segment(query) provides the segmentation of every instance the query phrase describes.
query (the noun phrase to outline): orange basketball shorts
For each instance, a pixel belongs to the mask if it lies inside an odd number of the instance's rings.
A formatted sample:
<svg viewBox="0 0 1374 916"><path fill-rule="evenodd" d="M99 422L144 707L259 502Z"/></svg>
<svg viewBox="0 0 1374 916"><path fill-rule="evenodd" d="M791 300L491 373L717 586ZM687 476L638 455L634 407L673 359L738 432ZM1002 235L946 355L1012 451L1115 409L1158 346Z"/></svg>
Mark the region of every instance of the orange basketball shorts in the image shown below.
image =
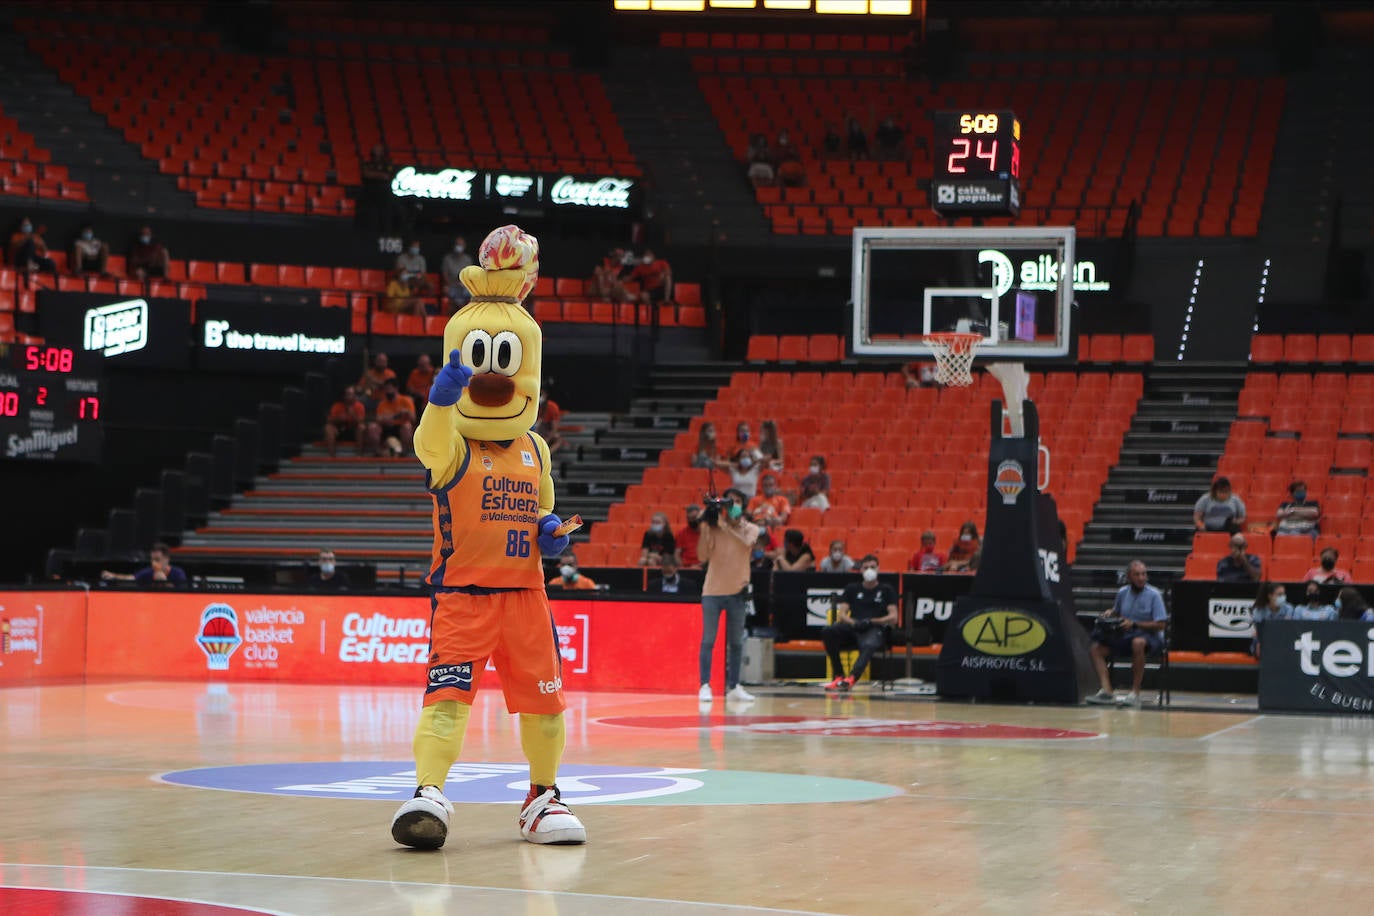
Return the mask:
<svg viewBox="0 0 1374 916"><path fill-rule="evenodd" d="M556 714L565 710L555 624L543 589L520 589L480 595L446 591L435 592L431 597L432 613L428 676L424 705L450 699L472 705L489 658L499 674L507 708L511 713Z"/></svg>

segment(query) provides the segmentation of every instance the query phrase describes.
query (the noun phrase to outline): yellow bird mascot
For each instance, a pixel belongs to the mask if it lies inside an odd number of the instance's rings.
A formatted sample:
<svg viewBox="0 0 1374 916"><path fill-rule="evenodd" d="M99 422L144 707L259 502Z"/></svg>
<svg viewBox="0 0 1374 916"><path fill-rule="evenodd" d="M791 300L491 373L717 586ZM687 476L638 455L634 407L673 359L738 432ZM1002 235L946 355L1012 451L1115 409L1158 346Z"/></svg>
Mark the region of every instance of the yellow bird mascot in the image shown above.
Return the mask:
<svg viewBox="0 0 1374 916"><path fill-rule="evenodd" d="M542 331L521 304L538 279L538 239L509 224L492 232L481 245L478 264L465 268L459 277L473 298L446 323L443 345L450 358L435 378L414 442L433 500L434 542L430 575L432 622L427 686L413 745L419 787L392 819L392 836L400 845L433 850L444 844L453 807L442 792L449 769L459 757L473 700L489 657L499 671L507 709L519 715L522 747L530 766L531 787L517 820L523 839L536 844L582 844L587 840L584 826L563 803L555 781L565 741L561 663L539 555L557 556L567 547L566 525L553 513L554 495L547 442L531 431L537 417L542 357Z"/></svg>

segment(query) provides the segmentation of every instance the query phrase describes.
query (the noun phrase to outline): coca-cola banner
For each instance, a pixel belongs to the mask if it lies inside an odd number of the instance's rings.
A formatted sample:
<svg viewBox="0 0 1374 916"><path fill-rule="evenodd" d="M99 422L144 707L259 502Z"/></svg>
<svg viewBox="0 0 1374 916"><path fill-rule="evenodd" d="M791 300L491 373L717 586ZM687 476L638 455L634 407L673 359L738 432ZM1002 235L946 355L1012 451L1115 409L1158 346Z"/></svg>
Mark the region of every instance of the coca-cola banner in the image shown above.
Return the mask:
<svg viewBox="0 0 1374 916"><path fill-rule="evenodd" d="M393 176L391 187L394 196L460 203L515 203L581 211L629 212L635 204L639 189L637 179L602 175L573 175L561 173L515 173L464 168L427 169L406 165Z"/></svg>

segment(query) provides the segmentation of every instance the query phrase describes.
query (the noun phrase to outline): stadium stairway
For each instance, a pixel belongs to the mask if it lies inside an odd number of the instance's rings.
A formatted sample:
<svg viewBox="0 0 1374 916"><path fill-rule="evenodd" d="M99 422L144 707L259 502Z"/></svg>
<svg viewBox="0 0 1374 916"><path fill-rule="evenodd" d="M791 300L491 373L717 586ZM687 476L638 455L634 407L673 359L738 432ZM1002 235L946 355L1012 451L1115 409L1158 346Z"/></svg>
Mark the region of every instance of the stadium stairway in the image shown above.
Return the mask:
<svg viewBox="0 0 1374 916"><path fill-rule="evenodd" d="M771 236L771 229L765 221L741 166L736 162L712 112L700 92L685 55L672 50L635 48L618 51L605 79L606 92L635 157L656 180L649 204L676 244L706 244L724 235L739 243L765 243ZM644 73L654 73L654 80L645 80Z"/></svg>
<svg viewBox="0 0 1374 916"><path fill-rule="evenodd" d="M52 152L55 161L67 165L72 178L84 182L90 199L101 211L128 214L186 215L196 210L194 198L177 188L173 177L160 174L156 163L146 159L91 109L87 100L79 96L26 49L23 37L7 30L0 30L0 105L38 144Z"/></svg>
<svg viewBox="0 0 1374 916"><path fill-rule="evenodd" d="M1075 605L1081 614L1109 607L1127 564L1138 557L1148 565L1152 582L1161 588L1182 577L1186 558L1192 547L1194 501L1207 491L1236 415L1238 396L1245 379L1244 367L1204 367L1155 363L1145 374L1145 391L1124 441L1118 462L1112 469L1077 550L1073 571Z"/></svg>

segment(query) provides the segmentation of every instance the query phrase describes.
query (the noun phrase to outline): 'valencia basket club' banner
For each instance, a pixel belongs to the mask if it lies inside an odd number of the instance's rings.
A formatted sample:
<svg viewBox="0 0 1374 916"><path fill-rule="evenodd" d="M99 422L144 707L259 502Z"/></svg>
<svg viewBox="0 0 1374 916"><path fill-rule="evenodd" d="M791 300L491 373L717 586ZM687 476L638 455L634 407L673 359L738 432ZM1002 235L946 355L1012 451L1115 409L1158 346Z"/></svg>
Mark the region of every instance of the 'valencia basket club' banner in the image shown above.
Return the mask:
<svg viewBox="0 0 1374 916"><path fill-rule="evenodd" d="M1314 621L1272 620L1261 625L1261 658L1259 688L1260 710L1289 710L1347 714L1374 715L1374 624L1355 621Z"/></svg>

